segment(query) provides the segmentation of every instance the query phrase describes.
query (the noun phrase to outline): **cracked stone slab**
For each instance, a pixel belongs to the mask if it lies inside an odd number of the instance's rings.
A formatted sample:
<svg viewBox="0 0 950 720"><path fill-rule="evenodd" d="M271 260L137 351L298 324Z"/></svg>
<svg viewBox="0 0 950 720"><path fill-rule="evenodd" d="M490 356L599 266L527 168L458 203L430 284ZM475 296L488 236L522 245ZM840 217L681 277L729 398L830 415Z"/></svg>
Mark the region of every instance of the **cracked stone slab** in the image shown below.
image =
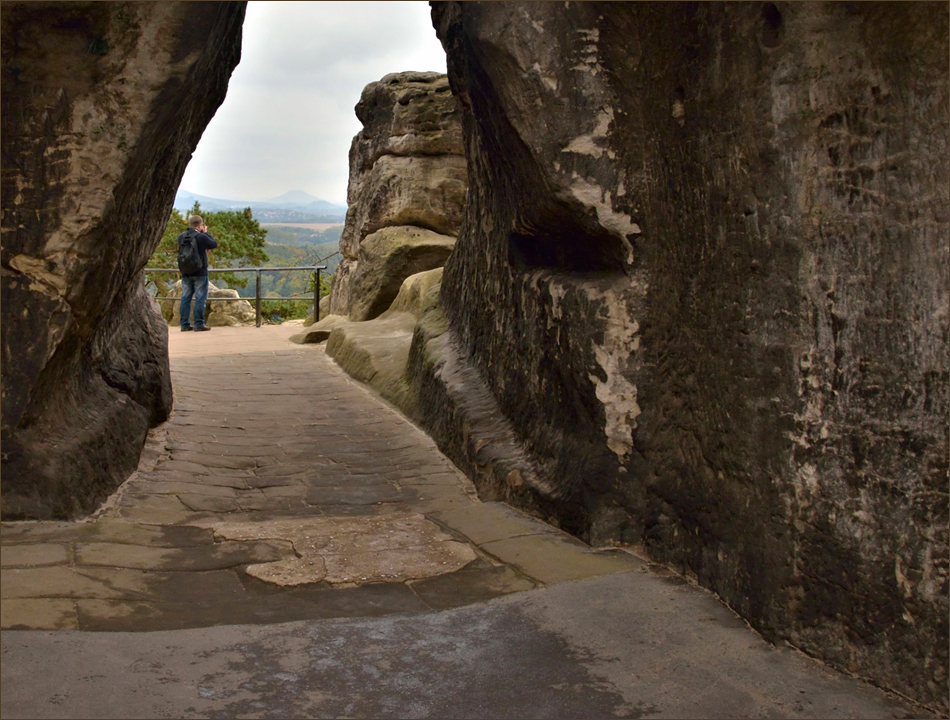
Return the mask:
<svg viewBox="0 0 950 720"><path fill-rule="evenodd" d="M217 496L192 494L183 494L176 497L189 509L196 512L202 512L225 513L232 512L242 509L237 499Z"/></svg>
<svg viewBox="0 0 950 720"><path fill-rule="evenodd" d="M152 570L178 570L197 571L222 569L241 565L282 560L292 552L290 544L273 539L250 542L229 542L189 548L158 548L112 543L100 543L78 544L76 548L76 562L81 565Z"/></svg>
<svg viewBox="0 0 950 720"><path fill-rule="evenodd" d="M54 598L72 598L119 599L138 596L148 591L143 571L109 568L107 572L90 568L85 569L57 566L44 568L8 569L0 570L0 594L4 605L10 600L34 600Z"/></svg>
<svg viewBox="0 0 950 720"><path fill-rule="evenodd" d="M310 487L337 487L356 486L360 484L361 480L356 478L359 476L350 475L345 469L335 469L330 471L319 470L316 472L309 472L300 476L303 483ZM370 482L365 482L365 476L363 484L372 485L379 485L387 483L389 480L381 475L373 478Z"/></svg>
<svg viewBox="0 0 950 720"><path fill-rule="evenodd" d="M32 629L75 630L79 628L76 606L74 600L66 599L31 598L29 599L5 599L0 606L0 625L4 629Z"/></svg>
<svg viewBox="0 0 950 720"><path fill-rule="evenodd" d="M150 494L172 494L212 496L226 498L238 498L242 490L246 492L246 488L234 488L227 484L221 485L200 482L193 482L169 480L170 481L158 482L148 488Z"/></svg>
<svg viewBox="0 0 950 720"><path fill-rule="evenodd" d="M494 541L529 535L544 535L563 534L559 530L541 521L526 515L498 502L484 502L462 509L458 508L432 513L432 517L444 525L460 533L478 546Z"/></svg>
<svg viewBox="0 0 950 720"><path fill-rule="evenodd" d="M248 481L252 477L245 475L230 475L204 474L197 477L193 477L186 473L174 472L156 472L152 473L140 473L135 482L135 487L146 487L183 482L199 483L205 486L217 486L242 490L249 489Z"/></svg>
<svg viewBox="0 0 950 720"><path fill-rule="evenodd" d="M89 532L84 537L90 541L123 543L156 547L177 547L210 546L214 543L213 534L209 531L187 526L165 525L153 525L125 522L116 519L103 517L89 527Z"/></svg>
<svg viewBox="0 0 950 720"><path fill-rule="evenodd" d="M474 489L470 492L464 487L459 484L451 485L425 484L417 485L400 483L400 488L406 501L412 503L438 499L451 498L475 497Z"/></svg>
<svg viewBox="0 0 950 720"><path fill-rule="evenodd" d="M140 523L144 525L153 525L172 526L185 522L194 518L195 513L189 510L179 502L180 509L157 509L135 506L117 508L115 512L117 516L126 521Z"/></svg>
<svg viewBox="0 0 950 720"><path fill-rule="evenodd" d="M247 479L249 487L253 489L263 489L272 487L291 486L300 485L301 481L291 476L268 476L266 477L251 477Z"/></svg>
<svg viewBox="0 0 950 720"><path fill-rule="evenodd" d="M391 502L399 502L404 498L397 488L389 484L375 484L373 485L353 486L349 487L337 485L310 487L307 493L306 502L311 505L364 505Z"/></svg>
<svg viewBox="0 0 950 720"><path fill-rule="evenodd" d="M0 573L3 586L2 602L5 609L8 602L24 602L16 610L9 622L5 619L2 624L3 630L11 627L10 623L34 628L57 629L60 623L51 615L46 600L93 601L108 601L111 607L147 602L162 605L188 605L192 613L201 609L207 617L216 607L246 601L247 597L237 571L232 569L196 572L154 572L114 568L76 568L56 567L19 571L5 570Z"/></svg>
<svg viewBox="0 0 950 720"><path fill-rule="evenodd" d="M69 560L69 546L61 544L42 543L40 544L33 544L11 545L0 548L0 566L7 568L30 568L66 564Z"/></svg>
<svg viewBox="0 0 950 720"><path fill-rule="evenodd" d="M26 543L50 541L67 541L77 536L86 525L85 523L65 521L15 521L0 523L0 537L5 545L13 543Z"/></svg>
<svg viewBox="0 0 950 720"><path fill-rule="evenodd" d="M209 470L205 465L196 463L177 460L168 460L160 463L156 472L179 472L185 474L191 474L204 475L209 474Z"/></svg>
<svg viewBox="0 0 950 720"><path fill-rule="evenodd" d="M432 608L439 610L463 606L490 600L498 596L536 589L536 584L505 565L494 566L482 560L481 563L475 562L456 572L418 580L411 581L410 585L415 593Z"/></svg>
<svg viewBox="0 0 950 720"><path fill-rule="evenodd" d="M335 586L345 586L379 582L397 582L432 577L456 571L476 559L475 551L466 544L455 541L422 515L403 513L375 516L280 519L260 522L205 521L201 526L212 528L216 536L229 540L284 540L293 544L296 557L251 565L246 569L249 575L277 585L290 586L324 581Z"/></svg>
<svg viewBox="0 0 950 720"><path fill-rule="evenodd" d="M641 571L645 568L645 563L629 554L621 552L597 552L567 535L528 535L484 543L480 547L504 563L512 565L526 575L546 584L579 580L608 574Z"/></svg>
<svg viewBox="0 0 950 720"><path fill-rule="evenodd" d="M229 457L221 455L212 455L200 453L186 452L174 452L172 455L173 460L170 462L179 462L183 464L194 465L204 468L249 469L257 467L257 463L254 458L240 457ZM172 464L167 462L163 467Z"/></svg>
<svg viewBox="0 0 950 720"><path fill-rule="evenodd" d="M141 519L150 524L161 524L164 522L157 520L151 523L146 519L152 514L167 513L180 513L187 509L175 495L157 495L146 492L146 488L134 486L122 495L116 508L117 512L121 514L128 510L140 511L144 515Z"/></svg>

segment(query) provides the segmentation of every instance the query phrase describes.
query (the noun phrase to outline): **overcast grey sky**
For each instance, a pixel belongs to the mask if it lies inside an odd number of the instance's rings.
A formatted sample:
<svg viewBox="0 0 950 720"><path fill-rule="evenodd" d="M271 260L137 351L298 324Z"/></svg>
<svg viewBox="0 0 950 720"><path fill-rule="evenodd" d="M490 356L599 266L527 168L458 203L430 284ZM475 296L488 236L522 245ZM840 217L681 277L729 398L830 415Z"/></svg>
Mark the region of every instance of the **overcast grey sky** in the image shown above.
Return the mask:
<svg viewBox="0 0 950 720"><path fill-rule="evenodd" d="M423 0L399 2L323 2L248 2L243 32L242 59L232 74L226 99L209 124L184 175L180 188L199 195L236 200L267 200L291 190L302 190L328 201L345 204L350 141L362 127L353 110L365 85L389 73L409 70L445 72L445 56L431 23L429 4Z"/></svg>

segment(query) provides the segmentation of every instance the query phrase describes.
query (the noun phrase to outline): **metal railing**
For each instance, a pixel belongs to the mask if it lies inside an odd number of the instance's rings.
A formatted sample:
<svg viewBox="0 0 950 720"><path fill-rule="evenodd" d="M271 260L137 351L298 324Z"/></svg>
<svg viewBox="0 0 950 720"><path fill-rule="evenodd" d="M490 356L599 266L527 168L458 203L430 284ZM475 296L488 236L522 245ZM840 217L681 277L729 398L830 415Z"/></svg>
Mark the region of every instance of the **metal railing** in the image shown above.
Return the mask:
<svg viewBox="0 0 950 720"><path fill-rule="evenodd" d="M229 273L252 272L256 273L255 307L256 313L256 327L261 327L261 300L273 300L310 301L310 297L261 297L261 272L313 271L314 289L312 301L314 310L314 322L319 321L320 281L321 271L327 269L327 265L317 265L315 266L275 267L209 269L208 273ZM249 301L250 297L239 297L235 298L209 298L207 303L218 302ZM170 273L181 274L178 269L160 268L146 268L144 272L157 273ZM154 300L180 300L180 297L163 297L155 296Z"/></svg>

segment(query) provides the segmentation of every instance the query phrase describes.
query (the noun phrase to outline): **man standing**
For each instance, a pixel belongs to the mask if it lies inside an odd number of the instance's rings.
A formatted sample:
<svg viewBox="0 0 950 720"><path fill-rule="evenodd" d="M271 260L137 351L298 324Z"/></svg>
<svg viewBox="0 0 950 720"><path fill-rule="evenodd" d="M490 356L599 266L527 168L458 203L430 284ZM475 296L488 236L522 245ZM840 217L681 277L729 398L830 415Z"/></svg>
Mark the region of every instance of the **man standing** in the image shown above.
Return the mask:
<svg viewBox="0 0 950 720"><path fill-rule="evenodd" d="M189 228L178 237L178 245L180 249L183 239L190 237L195 238L201 261L201 269L192 274L182 274L182 294L180 306L181 331L208 331L212 329L204 324L204 314L209 288L207 250L217 248L217 242L207 231L207 227L200 216L192 215L189 221ZM189 321L191 311L192 297L195 301L194 314L194 328Z"/></svg>

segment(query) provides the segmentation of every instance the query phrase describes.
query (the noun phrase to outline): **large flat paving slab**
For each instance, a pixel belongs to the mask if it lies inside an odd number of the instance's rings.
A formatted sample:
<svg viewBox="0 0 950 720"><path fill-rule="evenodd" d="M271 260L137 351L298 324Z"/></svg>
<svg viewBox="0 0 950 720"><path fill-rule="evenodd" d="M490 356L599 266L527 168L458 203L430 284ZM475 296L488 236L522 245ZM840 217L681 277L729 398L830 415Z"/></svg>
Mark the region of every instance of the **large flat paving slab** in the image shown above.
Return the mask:
<svg viewBox="0 0 950 720"><path fill-rule="evenodd" d="M238 625L146 633L4 632L2 716L22 718L91 718L166 717L193 718L466 718L892 718L922 716L881 691L834 672L789 649L770 647L708 593L649 573L624 573L547 587L439 612L406 609L402 614L247 626Z"/></svg>
<svg viewBox="0 0 950 720"><path fill-rule="evenodd" d="M168 422L151 432L138 469L95 516L82 522L3 523L0 533L3 717L927 717L928 712L763 640L713 597L623 549L595 549L502 503L481 503L470 483L420 430L328 359L321 346L290 344L293 325L181 334L172 328L169 341L176 409Z"/></svg>

